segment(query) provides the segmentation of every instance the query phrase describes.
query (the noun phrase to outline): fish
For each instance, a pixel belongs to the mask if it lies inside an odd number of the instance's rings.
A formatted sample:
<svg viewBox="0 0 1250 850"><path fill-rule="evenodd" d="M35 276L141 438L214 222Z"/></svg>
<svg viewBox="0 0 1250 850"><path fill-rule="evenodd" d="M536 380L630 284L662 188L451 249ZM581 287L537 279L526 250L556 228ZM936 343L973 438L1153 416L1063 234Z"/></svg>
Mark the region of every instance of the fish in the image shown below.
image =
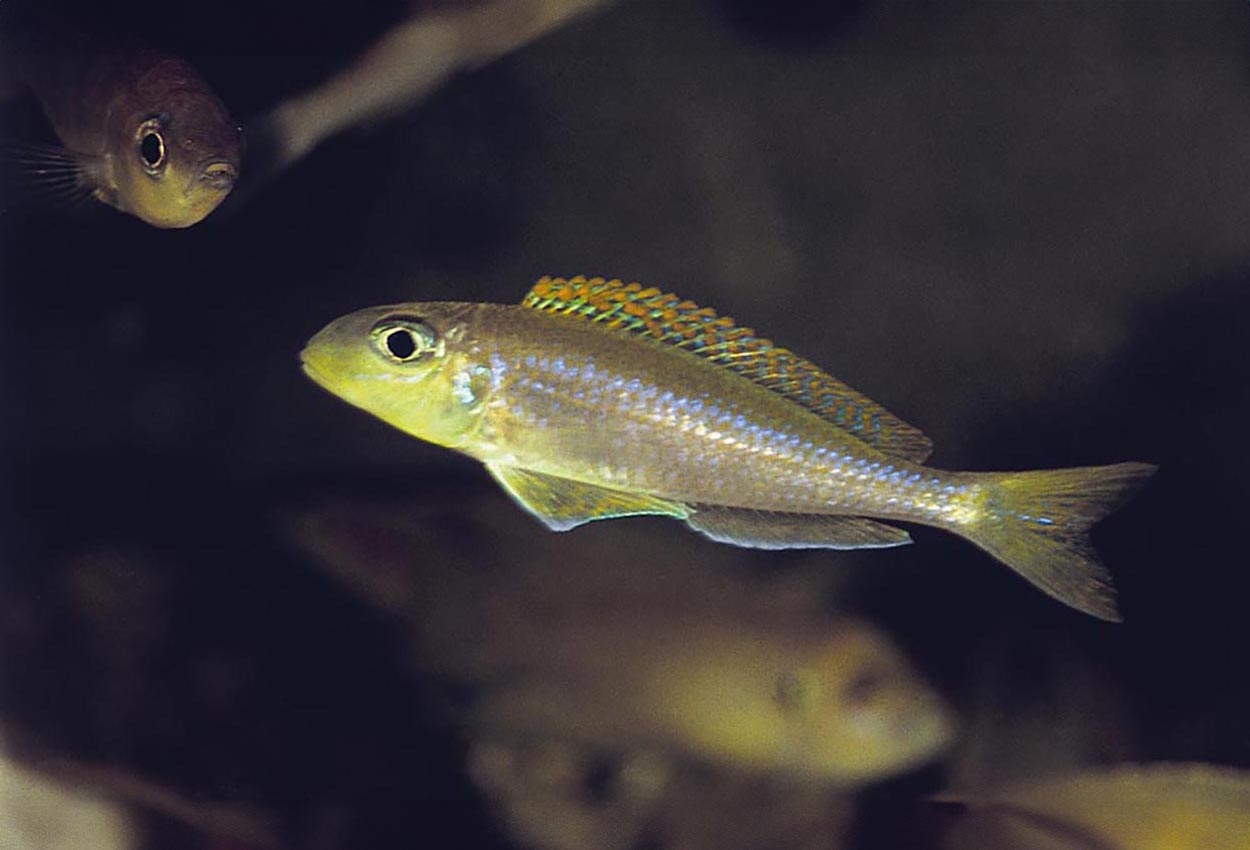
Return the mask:
<svg viewBox="0 0 1250 850"><path fill-rule="evenodd" d="M829 787L856 788L917 768L939 757L955 739L954 715L888 637L866 622L854 619L814 620L783 630L714 621L613 623L597 629L589 617L562 644L581 642L587 651L582 663L554 673L531 668L513 682L491 688L471 712L469 727L483 737L500 740L556 739L622 752L657 750L740 773L785 778Z"/></svg>
<svg viewBox="0 0 1250 850"><path fill-rule="evenodd" d="M488 741L469 742L469 777L489 797L499 819L520 846L537 850L592 848L599 850L635 850L660 847L669 850L845 850L854 845L856 805L855 796L819 785L773 781L716 771L689 769L654 752L640 752L612 760L599 751L552 740L519 745Z"/></svg>
<svg viewBox="0 0 1250 850"><path fill-rule="evenodd" d="M1161 763L1142 765L1124 765L1044 778L983 793L947 793L937 799L965 807L966 813L946 837L946 850L1213 850L1242 850L1250 846L1250 772L1206 764L1186 763Z"/></svg>
<svg viewBox="0 0 1250 850"><path fill-rule="evenodd" d="M277 176L329 138L352 126L373 123L411 107L459 71L479 67L597 9L609 6L613 0L476 0L472 2L413 3L410 15L385 32L354 61L315 87L286 99L249 125L249 135L266 151L258 165L264 179Z"/></svg>
<svg viewBox="0 0 1250 850"><path fill-rule="evenodd" d="M178 56L143 46L103 45L85 33L59 34L58 27L29 25L10 38L6 69L13 80L33 92L61 145L10 146L4 157L22 169L32 184L54 199L73 200L87 196L160 229L187 228L203 220L229 195L239 176L242 151L241 130L210 86L191 64Z"/></svg>
<svg viewBox="0 0 1250 850"><path fill-rule="evenodd" d="M659 289L617 279L541 277L519 305L447 302L405 303L366 308L334 320L311 339L301 353L303 372L327 391L413 436L476 458L515 501L553 530L564 531L594 520L636 515L675 517L714 541L759 549L893 547L911 542L910 534L889 522L902 521L935 527L965 537L1060 602L1103 620L1120 621L1112 576L1093 550L1087 530L1128 498L1157 468L1145 463L1016 472L949 472L924 465L933 445L924 433L806 360L713 310Z"/></svg>
<svg viewBox="0 0 1250 850"><path fill-rule="evenodd" d="M875 782L935 760L952 744L959 726L953 710L888 634L863 618L830 614L822 605L828 571L813 568L804 575L748 574L684 557L665 544L661 528L649 534L602 526L593 538L563 543L527 527L475 517L510 510L495 498L442 496L427 502L344 506L307 512L290 528L313 560L411 626L414 666L424 678L451 683L453 692L474 695L448 707L452 718L474 737L511 746L541 740L558 741L612 755L652 752L685 763L773 781L846 789ZM438 531L448 511L463 517L454 531ZM795 580L812 592L786 593Z"/></svg>
<svg viewBox="0 0 1250 850"><path fill-rule="evenodd" d="M853 845L856 807L854 795L811 783L761 781L758 777L690 769L657 753L637 753L611 759L591 748L551 741L518 744L471 740L468 756L470 778L491 800L494 812L520 846L535 848L595 848L599 850L636 850L647 847L689 850L808 850L845 850Z"/></svg>

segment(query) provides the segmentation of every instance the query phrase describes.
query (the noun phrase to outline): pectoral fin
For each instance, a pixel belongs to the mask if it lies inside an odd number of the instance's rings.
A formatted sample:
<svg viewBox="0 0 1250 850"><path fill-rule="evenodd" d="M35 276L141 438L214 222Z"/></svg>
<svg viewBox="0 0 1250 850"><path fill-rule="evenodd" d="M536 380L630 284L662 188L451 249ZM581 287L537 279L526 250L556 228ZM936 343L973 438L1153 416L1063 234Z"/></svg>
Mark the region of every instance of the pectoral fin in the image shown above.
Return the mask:
<svg viewBox="0 0 1250 850"><path fill-rule="evenodd" d="M565 479L510 466L487 463L487 468L509 495L521 506L553 530L564 531L593 520L639 515L664 515L684 519L690 513L684 505L641 494L636 494Z"/></svg>
<svg viewBox="0 0 1250 850"><path fill-rule="evenodd" d="M911 537L906 531L862 517L768 512L710 506L695 506L694 510L686 519L687 524L713 540L747 548L772 549L819 548L846 550L850 549L891 547L911 543Z"/></svg>
<svg viewBox="0 0 1250 850"><path fill-rule="evenodd" d="M20 145L6 144L0 147L0 166L7 172L12 170L17 190L24 192L30 201L39 201L62 207L70 206L99 191L102 182L98 177L103 164L100 157L77 153L55 145Z"/></svg>

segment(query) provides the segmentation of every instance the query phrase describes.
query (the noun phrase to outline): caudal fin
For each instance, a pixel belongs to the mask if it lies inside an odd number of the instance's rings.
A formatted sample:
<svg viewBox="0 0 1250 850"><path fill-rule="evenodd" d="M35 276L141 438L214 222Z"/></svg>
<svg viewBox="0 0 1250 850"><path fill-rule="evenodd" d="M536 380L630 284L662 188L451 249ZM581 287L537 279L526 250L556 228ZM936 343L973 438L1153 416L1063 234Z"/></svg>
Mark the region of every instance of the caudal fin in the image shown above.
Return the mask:
<svg viewBox="0 0 1250 850"><path fill-rule="evenodd" d="M1126 501L1156 469L1154 465L1132 462L1106 466L977 475L988 492L976 519L958 528L961 533L1051 596L1076 609L1105 620L1121 621L1112 578L1093 550L1087 530Z"/></svg>

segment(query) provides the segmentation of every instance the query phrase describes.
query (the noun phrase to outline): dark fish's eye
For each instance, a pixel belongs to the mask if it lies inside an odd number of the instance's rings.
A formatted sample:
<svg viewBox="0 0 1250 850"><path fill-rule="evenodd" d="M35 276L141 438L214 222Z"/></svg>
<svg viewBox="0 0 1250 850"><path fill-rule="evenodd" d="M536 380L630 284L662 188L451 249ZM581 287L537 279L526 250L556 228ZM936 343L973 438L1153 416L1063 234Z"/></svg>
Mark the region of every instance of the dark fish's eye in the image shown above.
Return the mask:
<svg viewBox="0 0 1250 850"><path fill-rule="evenodd" d="M150 167L157 167L164 158L165 153L163 141L160 135L153 132L145 135L141 144L141 152L144 159Z"/></svg>
<svg viewBox="0 0 1250 850"><path fill-rule="evenodd" d="M774 684L774 701L784 710L790 711L801 709L811 696L811 688L806 676L794 671L786 671L779 675Z"/></svg>
<svg viewBox="0 0 1250 850"><path fill-rule="evenodd" d="M148 173L155 175L164 167L167 157L166 143L158 121L154 119L149 119L140 126L136 135L138 146L138 152L143 166Z"/></svg>
<svg viewBox="0 0 1250 850"><path fill-rule="evenodd" d="M887 677L885 670L873 665L866 665L855 673L847 684L843 694L845 701L852 707L864 707L875 701L880 695L886 683Z"/></svg>
<svg viewBox="0 0 1250 850"><path fill-rule="evenodd" d="M437 334L431 327L419 318L406 316L395 316L380 321L372 328L371 341L375 350L392 362L404 364L414 363L437 350L440 341Z"/></svg>

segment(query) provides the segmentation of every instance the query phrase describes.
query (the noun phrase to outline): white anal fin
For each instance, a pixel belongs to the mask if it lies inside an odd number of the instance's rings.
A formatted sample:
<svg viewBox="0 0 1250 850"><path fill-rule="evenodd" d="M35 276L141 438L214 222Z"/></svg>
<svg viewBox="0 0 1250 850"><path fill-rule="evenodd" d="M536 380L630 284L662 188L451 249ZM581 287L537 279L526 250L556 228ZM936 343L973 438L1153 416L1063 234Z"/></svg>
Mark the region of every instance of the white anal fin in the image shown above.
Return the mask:
<svg viewBox="0 0 1250 850"><path fill-rule="evenodd" d="M642 494L629 493L504 465L487 463L487 468L496 480L515 501L553 530L564 531L594 520L639 515L663 515L683 519L690 513L684 505Z"/></svg>
<svg viewBox="0 0 1250 850"><path fill-rule="evenodd" d="M823 548L840 550L893 547L910 543L912 538L906 531L862 517L768 512L712 506L695 506L693 513L685 519L688 525L716 541L747 548L773 549Z"/></svg>

